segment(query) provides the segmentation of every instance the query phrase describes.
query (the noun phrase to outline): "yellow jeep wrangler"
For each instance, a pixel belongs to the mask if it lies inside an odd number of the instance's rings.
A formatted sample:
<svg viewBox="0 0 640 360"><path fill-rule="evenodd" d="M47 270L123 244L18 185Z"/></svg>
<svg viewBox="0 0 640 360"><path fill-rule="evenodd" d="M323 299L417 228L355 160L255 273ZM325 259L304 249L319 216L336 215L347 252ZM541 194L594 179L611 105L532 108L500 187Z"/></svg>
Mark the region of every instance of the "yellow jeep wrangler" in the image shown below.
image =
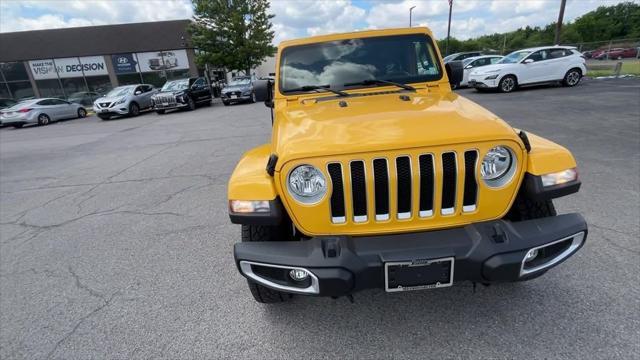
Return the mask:
<svg viewBox="0 0 640 360"><path fill-rule="evenodd" d="M461 62L444 64L429 28L411 28L347 33L286 41L278 47L276 73L265 102L272 110L273 130L271 142L246 152L231 176L228 189L230 220L242 226L242 242L234 244L235 261L256 301L266 303L286 301L293 294L340 297L365 289L378 288L391 292L446 287L461 281L485 284L533 279L574 254L585 242L588 227L580 214L557 215L551 199L577 192L580 186L575 159L567 149L541 137L512 128L502 119L451 90L462 78Z"/></svg>

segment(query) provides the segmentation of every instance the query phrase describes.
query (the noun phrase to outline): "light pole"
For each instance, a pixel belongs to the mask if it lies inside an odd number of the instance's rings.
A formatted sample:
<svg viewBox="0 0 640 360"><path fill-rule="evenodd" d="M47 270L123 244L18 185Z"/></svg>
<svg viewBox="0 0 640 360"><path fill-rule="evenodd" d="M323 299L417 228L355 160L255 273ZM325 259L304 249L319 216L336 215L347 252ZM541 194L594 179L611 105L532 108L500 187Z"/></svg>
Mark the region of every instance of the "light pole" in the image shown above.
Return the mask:
<svg viewBox="0 0 640 360"><path fill-rule="evenodd" d="M448 55L448 51L450 34L451 21L452 9L453 0L448 0L449 4L449 10L448 23L447 34L445 50L445 56Z"/></svg>
<svg viewBox="0 0 640 360"><path fill-rule="evenodd" d="M410 16L409 21L409 27L412 27L412 10L417 6L412 6L411 8L410 6L409 13Z"/></svg>

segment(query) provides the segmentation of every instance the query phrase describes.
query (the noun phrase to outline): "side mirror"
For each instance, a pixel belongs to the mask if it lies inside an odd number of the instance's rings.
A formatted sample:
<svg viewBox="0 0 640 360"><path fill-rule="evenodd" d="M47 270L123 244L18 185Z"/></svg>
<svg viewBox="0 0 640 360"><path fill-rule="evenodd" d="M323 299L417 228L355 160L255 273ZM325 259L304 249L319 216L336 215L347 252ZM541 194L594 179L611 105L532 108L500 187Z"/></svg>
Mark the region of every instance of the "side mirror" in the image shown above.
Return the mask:
<svg viewBox="0 0 640 360"><path fill-rule="evenodd" d="M469 64L470 65L465 66L464 69L471 69L473 66Z"/></svg>
<svg viewBox="0 0 640 360"><path fill-rule="evenodd" d="M534 60L530 58L526 59L525 59L523 63L525 64L529 64L534 62Z"/></svg>
<svg viewBox="0 0 640 360"><path fill-rule="evenodd" d="M140 91L136 91L135 90L134 95L139 95L143 93Z"/></svg>
<svg viewBox="0 0 640 360"><path fill-rule="evenodd" d="M457 87L461 82L463 78L464 70L462 61L451 61L445 64L445 68L450 84Z"/></svg>

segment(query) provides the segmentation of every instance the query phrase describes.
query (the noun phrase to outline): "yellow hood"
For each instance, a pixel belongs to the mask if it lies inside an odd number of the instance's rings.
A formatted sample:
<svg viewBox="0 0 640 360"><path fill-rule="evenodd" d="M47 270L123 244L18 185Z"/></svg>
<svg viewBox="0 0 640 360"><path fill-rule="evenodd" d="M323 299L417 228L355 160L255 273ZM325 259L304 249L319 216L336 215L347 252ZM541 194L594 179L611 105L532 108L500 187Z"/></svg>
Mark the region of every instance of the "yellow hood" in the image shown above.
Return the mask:
<svg viewBox="0 0 640 360"><path fill-rule="evenodd" d="M312 99L288 101L287 106L277 106L272 143L274 152L279 156L277 169L290 160L331 155L368 152L464 143L488 140L514 140L519 143L518 136L510 126L495 115L476 104L452 92L441 93L437 91L429 92L424 88L415 93L403 93L410 97L410 101L402 101L398 93L381 95L359 96L316 101ZM347 102L347 107L340 107L341 101Z"/></svg>

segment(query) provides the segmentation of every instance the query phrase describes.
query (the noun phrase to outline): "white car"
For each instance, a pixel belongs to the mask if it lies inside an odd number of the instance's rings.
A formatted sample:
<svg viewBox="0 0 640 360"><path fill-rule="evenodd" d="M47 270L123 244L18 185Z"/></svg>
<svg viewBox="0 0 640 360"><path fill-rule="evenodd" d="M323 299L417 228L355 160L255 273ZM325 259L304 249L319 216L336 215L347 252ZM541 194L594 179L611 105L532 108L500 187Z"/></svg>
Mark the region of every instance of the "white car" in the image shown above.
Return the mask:
<svg viewBox="0 0 640 360"><path fill-rule="evenodd" d="M580 53L574 47L558 46L548 46L519 50L507 55L496 64L481 67L471 72L468 81L468 85L478 90L489 89L497 89L502 92L510 92L522 85L530 85L560 81L566 86L574 86L578 84L581 78L586 72L585 60Z"/></svg>
<svg viewBox="0 0 640 360"><path fill-rule="evenodd" d="M479 67L495 64L504 57L500 55L482 55L468 58L463 60L463 65L464 69L463 74L463 79L459 86L468 86L468 81L470 73Z"/></svg>

